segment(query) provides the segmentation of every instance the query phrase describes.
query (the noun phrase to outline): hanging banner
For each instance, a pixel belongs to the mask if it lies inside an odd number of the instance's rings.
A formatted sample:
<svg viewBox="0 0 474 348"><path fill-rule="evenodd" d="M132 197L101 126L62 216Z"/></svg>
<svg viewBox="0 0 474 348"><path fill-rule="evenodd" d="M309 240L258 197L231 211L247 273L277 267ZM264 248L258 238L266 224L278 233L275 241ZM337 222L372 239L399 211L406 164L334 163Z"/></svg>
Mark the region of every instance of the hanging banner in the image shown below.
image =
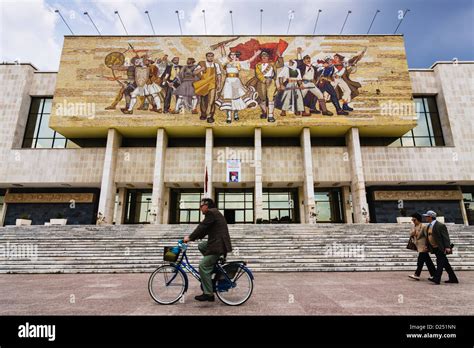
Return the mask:
<svg viewBox="0 0 474 348"><path fill-rule="evenodd" d="M226 180L228 183L231 182L239 182L242 180L241 175L241 164L240 160L236 159L238 160L227 160L227 166L226 171L227 175L226 176Z"/></svg>

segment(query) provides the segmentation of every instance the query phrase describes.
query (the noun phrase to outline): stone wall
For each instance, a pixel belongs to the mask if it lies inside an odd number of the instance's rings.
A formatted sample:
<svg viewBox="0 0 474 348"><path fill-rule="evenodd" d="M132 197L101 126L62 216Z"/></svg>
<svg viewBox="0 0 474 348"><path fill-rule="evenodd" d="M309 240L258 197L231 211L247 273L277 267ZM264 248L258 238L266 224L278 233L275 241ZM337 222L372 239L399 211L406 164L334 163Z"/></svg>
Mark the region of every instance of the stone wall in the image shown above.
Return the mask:
<svg viewBox="0 0 474 348"><path fill-rule="evenodd" d="M118 152L116 173L115 180L118 184L134 183L139 184L152 184L153 179L155 148L120 148Z"/></svg>
<svg viewBox="0 0 474 348"><path fill-rule="evenodd" d="M226 177L227 159L241 159L241 182L252 183L255 181L254 147L215 147L213 150L213 173L212 178L214 183L226 183ZM201 180L203 183L203 176Z"/></svg>
<svg viewBox="0 0 474 348"><path fill-rule="evenodd" d="M332 183L336 182L343 183L348 183L351 181L350 168L347 149L346 147L312 147L313 163L313 173L314 181L324 184L325 183Z"/></svg>
<svg viewBox="0 0 474 348"><path fill-rule="evenodd" d="M302 151L300 147L262 147L262 179L263 183L280 182L284 182L303 183L304 177Z"/></svg>
<svg viewBox="0 0 474 348"><path fill-rule="evenodd" d="M204 148L166 148L165 171L165 177L164 179L165 183L183 182L190 183L195 183L193 182L202 183L204 180L204 175L205 171L204 166L204 157L205 153Z"/></svg>

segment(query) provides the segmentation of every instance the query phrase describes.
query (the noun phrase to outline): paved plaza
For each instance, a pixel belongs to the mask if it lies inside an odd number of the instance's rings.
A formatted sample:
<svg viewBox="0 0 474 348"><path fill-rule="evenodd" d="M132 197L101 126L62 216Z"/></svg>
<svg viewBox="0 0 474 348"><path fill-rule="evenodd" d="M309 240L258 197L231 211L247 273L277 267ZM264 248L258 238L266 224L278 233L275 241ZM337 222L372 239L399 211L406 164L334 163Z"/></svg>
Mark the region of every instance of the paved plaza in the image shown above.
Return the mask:
<svg viewBox="0 0 474 348"><path fill-rule="evenodd" d="M448 284L434 285L426 279L427 273L423 272L421 281L410 280L407 276L410 272L316 272L282 273L256 273L254 293L248 302L238 307L230 307L223 304L217 299L214 303L199 303L192 298L200 292L198 282L190 278L190 287L183 303L166 306L156 304L148 294L147 285L149 274L142 273L114 274L0 274L0 315L445 315L474 315L474 271L458 271L459 284Z"/></svg>

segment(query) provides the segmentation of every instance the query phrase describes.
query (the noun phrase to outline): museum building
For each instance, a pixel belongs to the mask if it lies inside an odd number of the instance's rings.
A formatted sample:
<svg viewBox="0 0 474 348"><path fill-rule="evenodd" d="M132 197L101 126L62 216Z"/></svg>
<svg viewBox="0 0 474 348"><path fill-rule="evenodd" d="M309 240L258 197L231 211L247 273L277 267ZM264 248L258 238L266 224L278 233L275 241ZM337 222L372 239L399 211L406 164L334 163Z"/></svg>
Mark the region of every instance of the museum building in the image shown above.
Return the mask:
<svg viewBox="0 0 474 348"><path fill-rule="evenodd" d="M15 225L17 219L31 220L33 224L44 224L59 218L67 219L67 224L147 224L187 224L200 222L199 200L204 197L213 197L229 223L392 223L415 212L434 210L449 223L474 225L474 61L436 62L427 69L409 69L404 65L410 86L416 122L400 126L387 123L359 124L348 116L334 117L322 125L306 121L324 119L318 113L292 124L275 110L275 124L255 117L255 122L245 123L245 109L240 112L240 120L225 124L225 114L216 114L216 124L199 121L199 114L157 114L160 118L169 117L166 122L151 122L151 113L134 109L133 115L122 114L119 109L112 111L116 121L109 122L112 116L100 114L115 96L119 85L114 81L100 81L111 90L86 90L79 81L82 77L88 83L102 75L107 67L93 68L96 53L86 52L79 46L74 51L76 37L66 37L59 72L40 71L31 63L0 63L0 81L3 91L0 98L0 225ZM107 98L103 103L95 101L92 105L98 113L84 116L84 123L76 124L76 114L63 122L57 110L79 95ZM72 65L82 64L84 53L93 56L88 62L92 67L72 71ZM370 59L370 46L354 77L363 72L364 59ZM114 49L104 44L98 60ZM356 110L363 93L350 104ZM133 46L137 51L147 45L135 42ZM88 40L101 40L97 37L81 37ZM295 46L290 37L288 50ZM129 37L111 37L127 41ZM376 35L363 36L379 40ZM188 124L187 117L196 117Z"/></svg>

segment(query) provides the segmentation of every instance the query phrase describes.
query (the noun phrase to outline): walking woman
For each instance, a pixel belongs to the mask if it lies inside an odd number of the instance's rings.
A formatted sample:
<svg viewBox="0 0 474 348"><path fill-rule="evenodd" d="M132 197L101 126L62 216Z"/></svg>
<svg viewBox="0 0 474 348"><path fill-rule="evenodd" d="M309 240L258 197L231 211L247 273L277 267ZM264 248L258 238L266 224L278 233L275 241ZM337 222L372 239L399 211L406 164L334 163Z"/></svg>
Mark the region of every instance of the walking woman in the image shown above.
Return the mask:
<svg viewBox="0 0 474 348"><path fill-rule="evenodd" d="M411 216L414 225L411 231L410 236L414 238L415 245L417 246L418 255L417 268L414 274L408 276L411 278L416 280L420 280L420 275L425 262L431 277L435 276L435 267L429 255L427 243L427 235L426 226L423 226L422 222L422 216L418 213L416 213Z"/></svg>

